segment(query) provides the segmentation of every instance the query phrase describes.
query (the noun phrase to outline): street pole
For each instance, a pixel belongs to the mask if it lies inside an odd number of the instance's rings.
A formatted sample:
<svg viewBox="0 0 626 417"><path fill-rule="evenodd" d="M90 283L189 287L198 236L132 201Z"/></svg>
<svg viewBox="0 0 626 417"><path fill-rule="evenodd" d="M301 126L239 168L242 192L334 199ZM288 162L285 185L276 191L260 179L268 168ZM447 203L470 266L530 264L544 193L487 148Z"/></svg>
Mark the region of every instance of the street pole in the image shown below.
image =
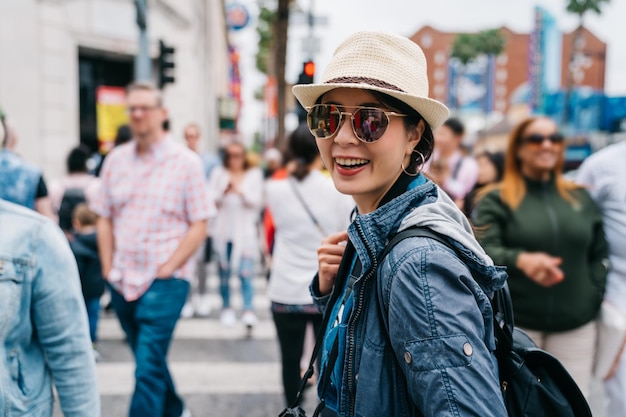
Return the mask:
<svg viewBox="0 0 626 417"><path fill-rule="evenodd" d="M135 81L151 81L152 78L151 73L151 61L149 53L149 43L147 29L147 0L134 0L137 13L136 21L139 29L138 52L135 58Z"/></svg>

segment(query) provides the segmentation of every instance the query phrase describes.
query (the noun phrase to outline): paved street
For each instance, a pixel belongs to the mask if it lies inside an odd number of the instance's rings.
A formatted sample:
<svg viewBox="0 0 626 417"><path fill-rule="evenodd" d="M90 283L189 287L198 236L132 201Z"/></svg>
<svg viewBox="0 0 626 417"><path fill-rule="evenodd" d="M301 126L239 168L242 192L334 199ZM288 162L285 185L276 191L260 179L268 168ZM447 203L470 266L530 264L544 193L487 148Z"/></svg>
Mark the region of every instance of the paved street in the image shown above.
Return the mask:
<svg viewBox="0 0 626 417"><path fill-rule="evenodd" d="M221 302L217 292L217 280L214 275L209 283L213 310L208 318L180 319L169 354L170 366L179 392L184 398L194 417L275 417L284 407L280 375L279 350L274 327L269 311L269 302L265 296L265 278L260 275L255 279L255 296L254 303L260 320L250 338L241 322L231 328L224 328L219 321L219 307ZM134 384L134 365L130 351L124 341L123 333L114 314L103 313L99 330L100 341L99 349L102 359L97 365L99 385L102 397L102 417L127 417L128 407ZM593 388L591 403L595 417L605 417L598 409L602 399L601 387L596 383ZM242 307L238 281L235 277L232 281L232 302L235 308ZM314 389L308 389L304 407L310 415L317 404ZM53 417L62 417L57 404L57 409Z"/></svg>
<svg viewBox="0 0 626 417"><path fill-rule="evenodd" d="M260 321L249 338L241 322L232 328L224 328L219 321L219 299L216 279L210 282L210 287L213 310L208 318L180 319L169 354L170 368L179 392L184 398L194 417L261 417L276 416L284 407L280 374L279 349L265 294L265 279L260 276L255 279L255 302ZM102 397L102 417L127 417L128 406L134 383L134 365L131 353L124 341L123 333L114 314L103 314L99 329L99 349L102 359L97 365L99 384ZM233 279L233 304L236 308L242 305L237 279ZM316 405L313 390L309 390L306 406L310 413ZM54 417L62 417L57 405Z"/></svg>

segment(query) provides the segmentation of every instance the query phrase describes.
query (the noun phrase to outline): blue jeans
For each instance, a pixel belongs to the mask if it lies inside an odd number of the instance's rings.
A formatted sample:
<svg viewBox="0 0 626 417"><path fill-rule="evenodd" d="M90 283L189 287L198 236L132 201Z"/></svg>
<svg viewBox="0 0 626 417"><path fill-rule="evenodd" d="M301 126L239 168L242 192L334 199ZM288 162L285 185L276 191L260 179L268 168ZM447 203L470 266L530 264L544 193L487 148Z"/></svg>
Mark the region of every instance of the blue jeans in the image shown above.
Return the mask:
<svg viewBox="0 0 626 417"><path fill-rule="evenodd" d="M111 287L111 300L121 325L127 336L129 344L134 354L136 362L135 378L136 383L130 406L129 417L178 417L182 414L184 406L182 399L177 395L167 364L167 354L173 332L189 290L189 282L171 277L170 279L156 279L147 291L137 301L127 302L120 293Z"/></svg>
<svg viewBox="0 0 626 417"><path fill-rule="evenodd" d="M86 299L85 302L88 317L90 336L92 344L97 342L97 328L100 310L100 298L93 298L91 299Z"/></svg>
<svg viewBox="0 0 626 417"><path fill-rule="evenodd" d="M254 273L254 260L242 257L239 263L239 269L238 274L241 282L241 286L244 308L246 310L253 310L253 298L254 292L252 280ZM219 262L219 270L220 286L219 284L220 293L223 303L223 308L230 308L230 287L229 282L231 274L231 267L232 243L228 242L226 249L226 266Z"/></svg>

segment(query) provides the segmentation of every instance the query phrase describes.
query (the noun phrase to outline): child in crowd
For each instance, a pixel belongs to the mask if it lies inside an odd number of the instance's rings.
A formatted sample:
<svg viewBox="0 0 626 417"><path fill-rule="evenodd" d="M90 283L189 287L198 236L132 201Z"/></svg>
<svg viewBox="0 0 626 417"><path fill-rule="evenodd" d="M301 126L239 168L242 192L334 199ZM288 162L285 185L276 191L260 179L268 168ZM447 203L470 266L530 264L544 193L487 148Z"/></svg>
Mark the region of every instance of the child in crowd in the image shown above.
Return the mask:
<svg viewBox="0 0 626 417"><path fill-rule="evenodd" d="M79 271L82 290L88 316L90 335L96 359L98 361L99 355L96 349L97 339L97 327L100 308L100 298L103 294L105 285L101 270L101 265L98 253L98 249L96 235L96 228L97 214L90 210L86 204L79 204L75 209L73 213L73 227L76 232L75 239L69 243L76 259Z"/></svg>

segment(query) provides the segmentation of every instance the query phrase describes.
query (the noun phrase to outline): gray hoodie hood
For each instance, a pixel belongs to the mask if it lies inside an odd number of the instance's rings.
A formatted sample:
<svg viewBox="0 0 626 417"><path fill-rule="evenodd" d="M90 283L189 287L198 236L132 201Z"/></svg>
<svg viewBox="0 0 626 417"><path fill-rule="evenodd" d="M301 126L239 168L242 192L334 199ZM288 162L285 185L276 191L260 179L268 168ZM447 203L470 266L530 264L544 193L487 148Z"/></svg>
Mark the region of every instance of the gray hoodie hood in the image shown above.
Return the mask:
<svg viewBox="0 0 626 417"><path fill-rule="evenodd" d="M398 232L413 227L427 228L445 237L449 244L454 248L471 271L478 284L486 291L490 293L502 287L507 277L505 268L496 266L477 241L468 220L449 197L431 181L420 175L411 184L408 190L371 213L356 216L355 220L347 231L365 270L372 266L372 257L378 259L388 242Z"/></svg>

